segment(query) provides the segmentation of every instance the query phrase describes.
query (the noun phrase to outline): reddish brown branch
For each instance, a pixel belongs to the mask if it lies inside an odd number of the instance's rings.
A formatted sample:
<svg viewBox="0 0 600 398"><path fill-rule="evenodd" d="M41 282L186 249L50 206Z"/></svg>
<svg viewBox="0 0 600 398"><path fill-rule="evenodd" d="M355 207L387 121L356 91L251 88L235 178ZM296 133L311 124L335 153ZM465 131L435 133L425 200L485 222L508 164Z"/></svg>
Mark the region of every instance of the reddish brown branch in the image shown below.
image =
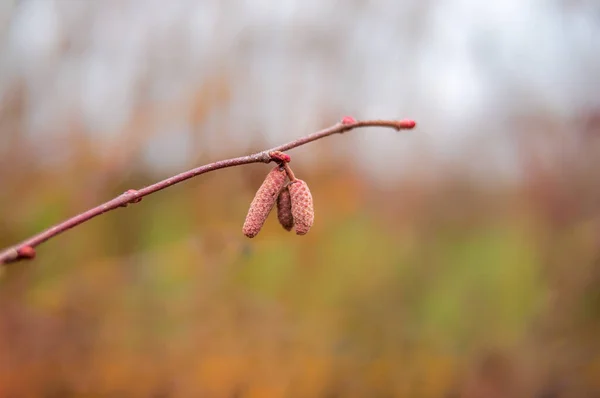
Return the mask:
<svg viewBox="0 0 600 398"><path fill-rule="evenodd" d="M253 163L277 161L281 160L281 152L298 147L333 134L346 132L358 127L388 127L398 130L415 128L415 122L411 120L377 120L357 121L350 117L345 117L340 123L291 142L264 151L249 155L215 162L186 171L151 185L137 190L132 189L98 206L81 213L0 252L0 264L5 264L25 259L31 259L35 257L35 247L44 242L103 213L141 201L143 197L194 177L214 170Z"/></svg>

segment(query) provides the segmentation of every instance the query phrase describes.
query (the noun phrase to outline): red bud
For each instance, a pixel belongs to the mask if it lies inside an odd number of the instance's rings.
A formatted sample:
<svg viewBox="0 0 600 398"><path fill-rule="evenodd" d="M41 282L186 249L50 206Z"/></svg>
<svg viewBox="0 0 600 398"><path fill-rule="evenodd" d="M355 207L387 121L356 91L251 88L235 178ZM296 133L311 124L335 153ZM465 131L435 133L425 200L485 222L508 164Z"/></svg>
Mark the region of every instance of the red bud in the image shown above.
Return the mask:
<svg viewBox="0 0 600 398"><path fill-rule="evenodd" d="M33 247L29 246L25 246L19 249L18 250L18 254L20 258L31 259L35 258L36 254L35 250Z"/></svg>
<svg viewBox="0 0 600 398"><path fill-rule="evenodd" d="M347 116L343 117L341 122L343 125L347 125L356 123L356 120L351 116Z"/></svg>

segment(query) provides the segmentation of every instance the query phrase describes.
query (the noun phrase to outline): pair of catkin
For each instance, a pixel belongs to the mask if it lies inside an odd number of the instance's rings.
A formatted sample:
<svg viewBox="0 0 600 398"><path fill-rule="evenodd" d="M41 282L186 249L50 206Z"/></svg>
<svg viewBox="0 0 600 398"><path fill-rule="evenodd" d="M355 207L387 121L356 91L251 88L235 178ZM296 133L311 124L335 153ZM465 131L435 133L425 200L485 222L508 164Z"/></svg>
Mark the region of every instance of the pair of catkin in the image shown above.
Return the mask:
<svg viewBox="0 0 600 398"><path fill-rule="evenodd" d="M243 234L252 239L258 234L272 209L276 204L279 223L289 232L294 226L297 235L304 235L309 231L314 221L314 210L312 196L307 184L302 180L296 179L286 184L287 173L284 168L278 165L270 171L252 201L243 226Z"/></svg>

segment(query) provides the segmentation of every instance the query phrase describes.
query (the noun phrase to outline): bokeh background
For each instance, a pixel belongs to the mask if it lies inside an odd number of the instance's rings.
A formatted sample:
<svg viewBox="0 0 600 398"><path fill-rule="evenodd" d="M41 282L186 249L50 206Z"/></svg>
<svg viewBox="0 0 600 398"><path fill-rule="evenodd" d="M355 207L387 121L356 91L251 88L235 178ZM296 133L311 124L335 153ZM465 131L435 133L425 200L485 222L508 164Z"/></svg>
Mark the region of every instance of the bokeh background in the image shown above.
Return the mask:
<svg viewBox="0 0 600 398"><path fill-rule="evenodd" d="M272 216L258 237L250 241L240 233L247 207L270 166L256 164L209 173L146 198L139 204L103 215L40 246L36 260L4 268L0 283L0 397L600 397L600 3L592 0L301 1L183 0L2 0L0 8L0 246L4 247L131 188L138 188L200 164L267 148L331 125L347 114L359 119L414 118L418 129L408 132L369 128L327 138L290 152L295 173L312 186L317 222L304 238L284 231Z"/></svg>

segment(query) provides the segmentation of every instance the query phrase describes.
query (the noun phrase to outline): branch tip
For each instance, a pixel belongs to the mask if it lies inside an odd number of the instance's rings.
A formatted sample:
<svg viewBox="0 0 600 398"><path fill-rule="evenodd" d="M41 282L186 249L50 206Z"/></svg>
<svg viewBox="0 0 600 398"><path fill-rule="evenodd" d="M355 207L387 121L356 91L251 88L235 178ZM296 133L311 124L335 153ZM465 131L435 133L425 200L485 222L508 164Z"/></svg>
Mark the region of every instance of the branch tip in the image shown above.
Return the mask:
<svg viewBox="0 0 600 398"><path fill-rule="evenodd" d="M35 258L36 254L36 252L34 248L30 246L23 246L17 250L18 255L18 259L31 259Z"/></svg>
<svg viewBox="0 0 600 398"><path fill-rule="evenodd" d="M15 248L9 248L0 254L2 256L2 260L0 260L0 264L7 264L18 261L19 257L19 253L17 249Z"/></svg>
<svg viewBox="0 0 600 398"><path fill-rule="evenodd" d="M4 252L0 253L1 258L0 260L0 264L7 264L17 262L23 260L27 260L36 258L36 251L32 246L26 245L21 247L8 249Z"/></svg>
<svg viewBox="0 0 600 398"><path fill-rule="evenodd" d="M397 124L397 130L406 129L412 129L416 126L416 122L414 120L410 119L405 119L397 121L396 126Z"/></svg>

